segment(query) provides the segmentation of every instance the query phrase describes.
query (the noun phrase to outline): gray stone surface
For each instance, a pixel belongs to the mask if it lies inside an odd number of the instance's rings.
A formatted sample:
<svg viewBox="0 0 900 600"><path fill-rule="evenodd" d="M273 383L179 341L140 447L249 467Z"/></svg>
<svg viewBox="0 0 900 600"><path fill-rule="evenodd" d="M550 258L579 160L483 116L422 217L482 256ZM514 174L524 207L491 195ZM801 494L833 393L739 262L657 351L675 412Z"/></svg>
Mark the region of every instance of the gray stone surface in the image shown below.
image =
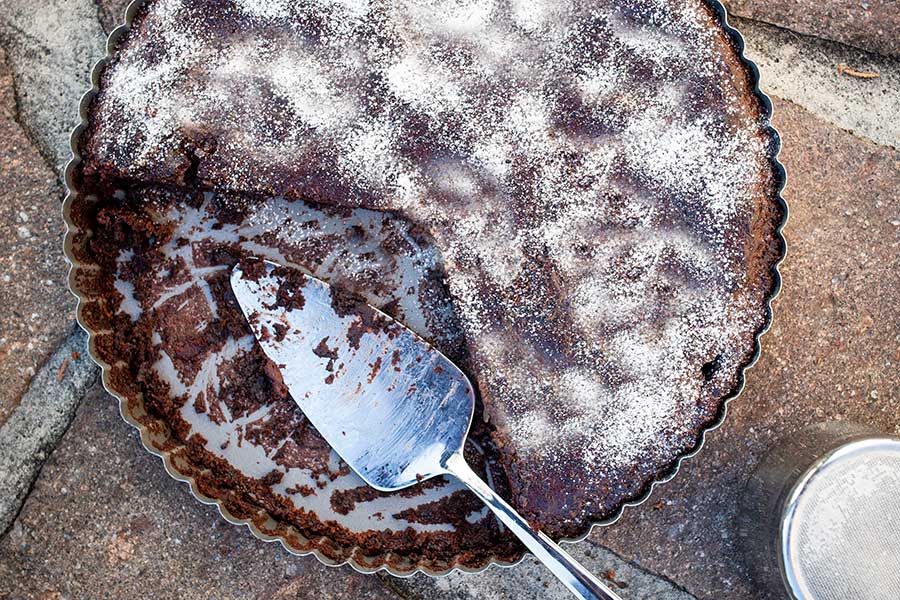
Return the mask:
<svg viewBox="0 0 900 600"><path fill-rule="evenodd" d="M104 36L97 18L97 7L89 0L48 0L39 4L18 0L0 0L0 41L7 53L8 60L16 77L18 108L29 135L37 144L45 158L59 174L69 159L69 133L78 122L78 100L90 86L89 72L95 62L105 54Z"/></svg>
<svg viewBox="0 0 900 600"><path fill-rule="evenodd" d="M131 0L95 0L97 5L100 21L104 30L108 33L115 29L118 26L124 23L124 17L127 6L131 3Z"/></svg>
<svg viewBox="0 0 900 600"><path fill-rule="evenodd" d="M723 0L730 14L747 17L777 25L797 32L833 40L885 55L900 56L900 4L894 0Z"/></svg>
<svg viewBox="0 0 900 600"><path fill-rule="evenodd" d="M97 379L98 369L86 354L86 337L79 329L65 341L33 379L18 408L0 429L0 535L9 528L44 461L66 430L80 400L89 386Z"/></svg>
<svg viewBox="0 0 900 600"><path fill-rule="evenodd" d="M746 55L758 65L762 73L761 86L766 93L792 101L839 127L883 145L900 148L900 81L900 58L886 58L830 42L798 35L763 24L743 19L732 19L733 24L744 36L746 43ZM871 79L862 79L837 72L841 63L859 71L877 72L881 76ZM900 14L900 2L896 8ZM900 39L900 30L895 33Z"/></svg>

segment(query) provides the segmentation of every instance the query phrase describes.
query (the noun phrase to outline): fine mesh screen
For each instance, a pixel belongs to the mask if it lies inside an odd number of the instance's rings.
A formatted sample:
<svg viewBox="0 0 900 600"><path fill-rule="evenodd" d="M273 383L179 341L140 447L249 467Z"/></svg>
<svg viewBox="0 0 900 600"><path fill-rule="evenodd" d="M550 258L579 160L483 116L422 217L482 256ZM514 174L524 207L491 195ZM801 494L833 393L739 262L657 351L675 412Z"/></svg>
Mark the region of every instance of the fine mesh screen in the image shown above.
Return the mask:
<svg viewBox="0 0 900 600"><path fill-rule="evenodd" d="M797 502L793 520L788 532L788 560L793 566L798 591L803 599L826 600L897 600L900 596L900 442L880 440L877 447L864 446L842 455L837 455L808 482Z"/></svg>

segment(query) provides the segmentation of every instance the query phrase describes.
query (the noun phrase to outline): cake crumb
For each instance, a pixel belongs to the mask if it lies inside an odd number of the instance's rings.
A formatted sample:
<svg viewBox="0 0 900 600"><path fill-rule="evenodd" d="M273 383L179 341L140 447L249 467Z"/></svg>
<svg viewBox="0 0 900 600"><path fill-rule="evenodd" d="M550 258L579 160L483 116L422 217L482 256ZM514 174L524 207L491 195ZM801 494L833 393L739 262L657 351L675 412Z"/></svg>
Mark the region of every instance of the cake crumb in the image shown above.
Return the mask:
<svg viewBox="0 0 900 600"><path fill-rule="evenodd" d="M609 581L620 589L624 589L628 587L628 584L623 581L617 580L616 575L616 571L611 568L605 571L603 575L605 579Z"/></svg>

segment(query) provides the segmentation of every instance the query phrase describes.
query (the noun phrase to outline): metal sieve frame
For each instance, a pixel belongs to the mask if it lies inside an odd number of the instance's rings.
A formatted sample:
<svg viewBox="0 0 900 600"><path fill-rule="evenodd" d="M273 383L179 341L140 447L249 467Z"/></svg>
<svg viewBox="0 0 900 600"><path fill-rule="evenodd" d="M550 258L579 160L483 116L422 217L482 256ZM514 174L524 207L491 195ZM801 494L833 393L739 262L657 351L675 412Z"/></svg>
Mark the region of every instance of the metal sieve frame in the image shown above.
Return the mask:
<svg viewBox="0 0 900 600"><path fill-rule="evenodd" d="M824 475L827 469L844 459L850 458L859 453L880 449L889 450L900 455L900 438L889 436L873 436L844 441L811 464L797 479L788 491L780 513L779 542L780 546L779 561L780 572L786 589L795 600L807 600L811 597L804 593L805 587L802 576L795 566L791 550L793 526L798 516L797 512L800 501L814 479L819 476Z"/></svg>

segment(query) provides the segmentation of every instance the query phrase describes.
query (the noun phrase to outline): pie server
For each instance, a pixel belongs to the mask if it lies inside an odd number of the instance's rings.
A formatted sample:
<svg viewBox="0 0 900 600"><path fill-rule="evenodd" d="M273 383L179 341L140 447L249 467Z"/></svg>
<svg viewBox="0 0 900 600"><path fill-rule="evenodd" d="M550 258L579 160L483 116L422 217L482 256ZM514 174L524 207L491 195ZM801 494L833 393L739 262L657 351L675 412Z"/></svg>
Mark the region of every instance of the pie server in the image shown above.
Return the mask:
<svg viewBox="0 0 900 600"><path fill-rule="evenodd" d="M369 305L295 269L250 259L235 267L231 275L231 287L263 351L278 368L290 394L312 424L339 455L370 487L387 492L400 490L437 475L452 475L468 486L553 574L577 596L586 599L621 600L618 596L544 534L535 530L466 464L462 452L473 415L475 397L469 380L451 361L410 330Z"/></svg>

